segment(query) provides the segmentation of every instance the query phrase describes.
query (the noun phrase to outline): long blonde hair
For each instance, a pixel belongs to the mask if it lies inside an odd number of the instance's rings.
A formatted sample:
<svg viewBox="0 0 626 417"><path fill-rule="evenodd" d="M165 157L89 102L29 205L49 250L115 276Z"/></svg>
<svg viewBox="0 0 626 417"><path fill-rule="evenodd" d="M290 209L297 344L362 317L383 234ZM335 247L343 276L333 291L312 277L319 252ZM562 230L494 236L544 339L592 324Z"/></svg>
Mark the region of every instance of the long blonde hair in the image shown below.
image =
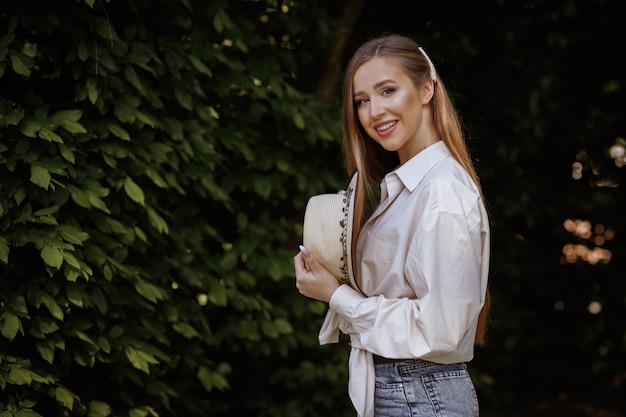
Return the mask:
<svg viewBox="0 0 626 417"><path fill-rule="evenodd" d="M398 159L396 154L384 150L381 146L368 136L358 120L353 97L353 78L359 67L374 58L385 58L394 61L409 77L417 89L430 80L431 72L429 61L419 50L419 45L409 38L399 35L387 35L368 40L358 48L347 65L343 86L342 99L343 106L342 115L342 130L343 150L348 174L358 170L359 174L357 187L360 191L355 195L354 234L353 242L355 242L361 228L377 204L375 189L384 176L398 165ZM480 182L473 165L463 132L459 116L439 76L434 84L434 94L429 104L437 136L445 143L454 158L458 161L471 177L482 196L482 190ZM479 344L484 343L490 302L487 291L484 307L480 312L475 342Z"/></svg>

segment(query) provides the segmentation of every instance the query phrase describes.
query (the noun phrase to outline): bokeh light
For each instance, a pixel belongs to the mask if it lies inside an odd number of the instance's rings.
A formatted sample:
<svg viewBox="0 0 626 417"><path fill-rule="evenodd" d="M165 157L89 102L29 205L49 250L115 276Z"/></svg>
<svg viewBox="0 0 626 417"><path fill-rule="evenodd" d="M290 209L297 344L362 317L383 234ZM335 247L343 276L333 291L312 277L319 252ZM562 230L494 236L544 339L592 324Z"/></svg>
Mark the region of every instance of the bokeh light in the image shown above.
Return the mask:
<svg viewBox="0 0 626 417"><path fill-rule="evenodd" d="M595 265L599 263L609 263L612 257L612 251L602 247L606 242L612 240L615 234L613 229L602 224L592 225L590 221L578 219L566 219L563 224L564 228L576 237L579 243L568 243L564 245L562 251L561 264L571 264L579 262L585 262L591 265Z"/></svg>

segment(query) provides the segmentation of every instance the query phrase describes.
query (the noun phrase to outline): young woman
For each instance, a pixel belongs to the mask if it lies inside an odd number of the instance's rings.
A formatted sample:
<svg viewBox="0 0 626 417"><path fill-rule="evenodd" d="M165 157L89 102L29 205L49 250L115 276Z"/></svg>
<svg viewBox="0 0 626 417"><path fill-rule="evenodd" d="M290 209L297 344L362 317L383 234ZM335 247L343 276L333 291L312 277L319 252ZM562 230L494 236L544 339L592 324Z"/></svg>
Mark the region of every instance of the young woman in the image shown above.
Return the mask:
<svg viewBox="0 0 626 417"><path fill-rule="evenodd" d="M361 291L341 283L304 248L295 257L296 286L303 295L329 303L329 310L320 334L321 343L337 342L338 328L351 337L349 394L360 417L433 416L478 416L478 400L465 364L473 358L475 343L483 343L488 305L487 282L489 263L489 226L480 184L467 149L458 115L433 64L422 48L406 36L390 35L370 40L357 49L347 67L343 90L343 143L348 173L358 171L358 191L355 195L353 253L355 278ZM379 184L380 190L379 202L372 189Z"/></svg>

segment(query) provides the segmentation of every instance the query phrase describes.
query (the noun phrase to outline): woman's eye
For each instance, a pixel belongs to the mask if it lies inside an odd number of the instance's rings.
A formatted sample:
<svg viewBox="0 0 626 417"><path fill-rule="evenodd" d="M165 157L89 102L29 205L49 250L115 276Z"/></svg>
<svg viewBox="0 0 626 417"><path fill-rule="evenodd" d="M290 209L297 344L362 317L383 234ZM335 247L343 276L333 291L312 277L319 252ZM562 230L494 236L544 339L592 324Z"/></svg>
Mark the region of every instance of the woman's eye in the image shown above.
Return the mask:
<svg viewBox="0 0 626 417"><path fill-rule="evenodd" d="M390 88L386 88L382 91L382 95L385 96L391 95L395 90L396 89Z"/></svg>
<svg viewBox="0 0 626 417"><path fill-rule="evenodd" d="M361 98L356 100L355 103L357 107L362 105L368 102L369 100L365 98Z"/></svg>

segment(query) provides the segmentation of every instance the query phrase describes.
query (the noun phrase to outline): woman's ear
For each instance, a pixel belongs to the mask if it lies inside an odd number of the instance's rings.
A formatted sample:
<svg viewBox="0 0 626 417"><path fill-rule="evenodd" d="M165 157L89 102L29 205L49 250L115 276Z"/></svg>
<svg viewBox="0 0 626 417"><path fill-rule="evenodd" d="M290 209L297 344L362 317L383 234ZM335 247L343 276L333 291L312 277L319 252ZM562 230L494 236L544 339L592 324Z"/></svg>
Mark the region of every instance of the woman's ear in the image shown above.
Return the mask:
<svg viewBox="0 0 626 417"><path fill-rule="evenodd" d="M424 105L428 104L431 100L434 94L435 83L432 79L428 79L426 83L423 84L421 88L422 92L422 102Z"/></svg>

